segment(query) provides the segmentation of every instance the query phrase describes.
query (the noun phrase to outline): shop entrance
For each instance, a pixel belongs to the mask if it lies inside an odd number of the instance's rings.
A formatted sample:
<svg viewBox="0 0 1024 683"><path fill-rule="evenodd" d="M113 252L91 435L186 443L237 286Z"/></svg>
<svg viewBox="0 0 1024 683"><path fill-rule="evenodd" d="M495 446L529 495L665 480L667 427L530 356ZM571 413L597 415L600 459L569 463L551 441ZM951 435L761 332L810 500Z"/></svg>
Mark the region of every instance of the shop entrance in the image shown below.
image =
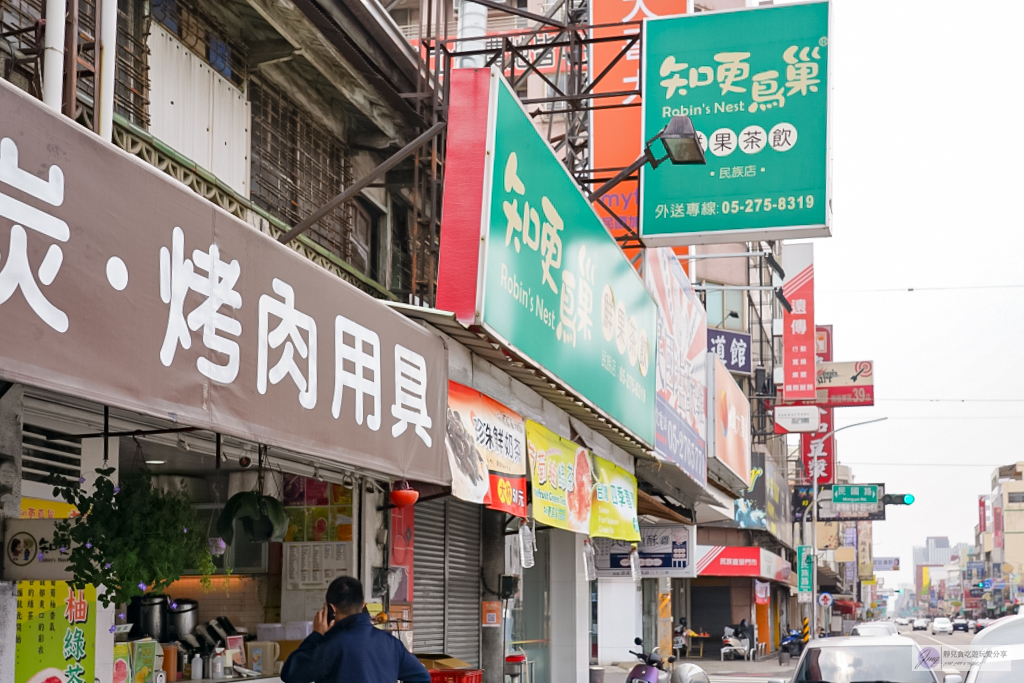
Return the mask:
<svg viewBox="0 0 1024 683"><path fill-rule="evenodd" d="M551 529L536 529L535 566L523 570L521 596L513 609L510 651L522 651L527 657L530 683L551 683L550 626L550 545Z"/></svg>

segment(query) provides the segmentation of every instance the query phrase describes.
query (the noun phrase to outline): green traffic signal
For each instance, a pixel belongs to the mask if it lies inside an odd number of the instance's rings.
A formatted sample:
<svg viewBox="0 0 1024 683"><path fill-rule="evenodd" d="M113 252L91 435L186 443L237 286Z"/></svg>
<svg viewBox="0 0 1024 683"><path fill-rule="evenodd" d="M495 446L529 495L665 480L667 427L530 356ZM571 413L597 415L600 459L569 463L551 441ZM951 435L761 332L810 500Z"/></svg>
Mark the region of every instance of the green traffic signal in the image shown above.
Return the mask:
<svg viewBox="0 0 1024 683"><path fill-rule="evenodd" d="M885 494L883 497L883 504L888 505L910 505L915 501L915 497L911 494Z"/></svg>
<svg viewBox="0 0 1024 683"><path fill-rule="evenodd" d="M915 500L915 497L911 494L906 494L903 496L904 500L904 504L909 505L913 504Z"/></svg>

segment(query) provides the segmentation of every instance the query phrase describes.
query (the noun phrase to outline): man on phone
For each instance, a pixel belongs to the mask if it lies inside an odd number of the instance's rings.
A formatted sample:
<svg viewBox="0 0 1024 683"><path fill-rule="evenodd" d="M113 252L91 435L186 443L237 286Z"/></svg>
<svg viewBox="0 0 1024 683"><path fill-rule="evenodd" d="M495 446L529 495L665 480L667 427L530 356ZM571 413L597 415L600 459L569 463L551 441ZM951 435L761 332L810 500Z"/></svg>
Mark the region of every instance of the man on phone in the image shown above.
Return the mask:
<svg viewBox="0 0 1024 683"><path fill-rule="evenodd" d="M286 683L394 683L399 680L405 683L430 683L430 676L423 664L407 651L401 641L388 633L374 627L365 608L363 587L355 577L342 576L334 580L327 589L325 606L314 616L313 631L285 663L280 677Z"/></svg>

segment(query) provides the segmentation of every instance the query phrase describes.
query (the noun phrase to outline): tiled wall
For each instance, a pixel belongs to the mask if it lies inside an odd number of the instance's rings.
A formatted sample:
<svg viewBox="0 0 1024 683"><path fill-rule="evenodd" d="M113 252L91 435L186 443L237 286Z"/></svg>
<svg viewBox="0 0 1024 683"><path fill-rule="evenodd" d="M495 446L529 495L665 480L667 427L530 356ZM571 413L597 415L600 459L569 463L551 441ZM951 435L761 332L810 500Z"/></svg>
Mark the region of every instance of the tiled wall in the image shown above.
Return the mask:
<svg viewBox="0 0 1024 683"><path fill-rule="evenodd" d="M257 624L267 622L267 602L279 602L268 598L272 583L266 575L249 576L213 577L211 591L204 593L198 577L188 577L180 579L171 585L166 592L175 599L188 598L196 600L199 604L199 623L206 623L218 616L226 616L235 627L245 627L255 634Z"/></svg>

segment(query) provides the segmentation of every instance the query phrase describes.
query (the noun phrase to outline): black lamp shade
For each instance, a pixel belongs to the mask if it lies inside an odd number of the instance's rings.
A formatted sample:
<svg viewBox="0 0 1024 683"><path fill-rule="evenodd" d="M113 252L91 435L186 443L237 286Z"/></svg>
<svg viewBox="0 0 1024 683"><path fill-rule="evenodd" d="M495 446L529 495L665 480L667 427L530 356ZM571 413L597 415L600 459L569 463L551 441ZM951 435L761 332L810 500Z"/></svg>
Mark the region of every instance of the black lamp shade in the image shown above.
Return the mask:
<svg viewBox="0 0 1024 683"><path fill-rule="evenodd" d="M673 117L665 128L660 137L671 162L678 165L698 164L702 165L706 164L705 155L693 125L689 117L684 115Z"/></svg>

